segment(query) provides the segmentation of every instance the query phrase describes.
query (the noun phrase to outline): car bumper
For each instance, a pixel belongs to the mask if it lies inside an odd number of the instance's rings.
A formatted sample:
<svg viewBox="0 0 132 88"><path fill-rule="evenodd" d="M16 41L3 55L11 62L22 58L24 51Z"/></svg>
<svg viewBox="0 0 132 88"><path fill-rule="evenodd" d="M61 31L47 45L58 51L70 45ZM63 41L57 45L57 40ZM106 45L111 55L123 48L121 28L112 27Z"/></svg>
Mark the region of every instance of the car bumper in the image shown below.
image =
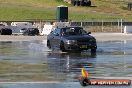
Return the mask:
<svg viewBox="0 0 132 88"><path fill-rule="evenodd" d="M65 44L65 49L68 50L84 50L93 49L97 49L97 45L95 44L87 44L79 45L75 44L77 45L73 44Z"/></svg>

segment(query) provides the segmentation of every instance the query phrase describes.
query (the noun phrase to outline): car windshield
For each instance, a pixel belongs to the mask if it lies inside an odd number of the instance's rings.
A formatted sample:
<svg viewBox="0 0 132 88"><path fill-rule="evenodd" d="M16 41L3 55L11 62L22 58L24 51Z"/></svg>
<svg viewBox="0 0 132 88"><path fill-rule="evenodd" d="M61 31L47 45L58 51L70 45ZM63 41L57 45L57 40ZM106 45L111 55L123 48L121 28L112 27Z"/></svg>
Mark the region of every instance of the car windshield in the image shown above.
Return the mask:
<svg viewBox="0 0 132 88"><path fill-rule="evenodd" d="M63 32L62 30L63 35L86 35L88 33L84 30L82 29L84 28L74 27L72 28L63 28Z"/></svg>

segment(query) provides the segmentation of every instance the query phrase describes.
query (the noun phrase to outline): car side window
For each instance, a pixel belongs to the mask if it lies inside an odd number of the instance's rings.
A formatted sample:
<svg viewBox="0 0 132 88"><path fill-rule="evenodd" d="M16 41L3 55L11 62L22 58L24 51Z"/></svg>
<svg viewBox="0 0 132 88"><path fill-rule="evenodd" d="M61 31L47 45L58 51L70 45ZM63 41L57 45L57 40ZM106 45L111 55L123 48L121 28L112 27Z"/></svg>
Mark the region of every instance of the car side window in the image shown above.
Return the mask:
<svg viewBox="0 0 132 88"><path fill-rule="evenodd" d="M56 29L56 33L59 34L60 34L60 29Z"/></svg>
<svg viewBox="0 0 132 88"><path fill-rule="evenodd" d="M60 35L60 29L55 29L53 32L54 35Z"/></svg>

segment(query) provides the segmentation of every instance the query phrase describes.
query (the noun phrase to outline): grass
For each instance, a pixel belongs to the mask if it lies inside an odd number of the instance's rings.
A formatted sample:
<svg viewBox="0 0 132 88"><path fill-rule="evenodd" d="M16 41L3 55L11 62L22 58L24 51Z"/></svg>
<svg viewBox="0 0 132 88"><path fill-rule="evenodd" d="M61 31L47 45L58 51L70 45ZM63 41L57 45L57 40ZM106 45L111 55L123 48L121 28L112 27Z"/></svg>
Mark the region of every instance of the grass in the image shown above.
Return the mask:
<svg viewBox="0 0 132 88"><path fill-rule="evenodd" d="M40 19L45 20L52 19L56 19L56 6L61 5L67 5L69 8L69 19L74 20L85 20L91 18L120 18L132 20L132 11L129 11L127 8L127 4L128 2L120 0L92 0L92 5L97 7L79 7L73 6L63 2L60 0L0 0L0 20L5 21L18 21L25 20ZM132 0L128 0L126 1L130 1Z"/></svg>

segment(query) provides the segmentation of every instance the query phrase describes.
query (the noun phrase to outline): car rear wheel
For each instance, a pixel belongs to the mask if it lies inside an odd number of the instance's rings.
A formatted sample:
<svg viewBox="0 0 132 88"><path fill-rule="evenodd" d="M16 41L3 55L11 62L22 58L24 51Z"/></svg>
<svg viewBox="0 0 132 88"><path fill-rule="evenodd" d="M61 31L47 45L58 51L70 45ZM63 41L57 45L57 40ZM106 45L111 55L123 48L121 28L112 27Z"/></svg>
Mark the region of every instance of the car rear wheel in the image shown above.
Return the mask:
<svg viewBox="0 0 132 88"><path fill-rule="evenodd" d="M51 48L50 41L47 41L47 47L50 49Z"/></svg>
<svg viewBox="0 0 132 88"><path fill-rule="evenodd" d="M64 46L64 42L61 42L60 45L60 49L63 53L64 52L66 51Z"/></svg>
<svg viewBox="0 0 132 88"><path fill-rule="evenodd" d="M91 54L95 54L96 53L96 49L91 49Z"/></svg>

